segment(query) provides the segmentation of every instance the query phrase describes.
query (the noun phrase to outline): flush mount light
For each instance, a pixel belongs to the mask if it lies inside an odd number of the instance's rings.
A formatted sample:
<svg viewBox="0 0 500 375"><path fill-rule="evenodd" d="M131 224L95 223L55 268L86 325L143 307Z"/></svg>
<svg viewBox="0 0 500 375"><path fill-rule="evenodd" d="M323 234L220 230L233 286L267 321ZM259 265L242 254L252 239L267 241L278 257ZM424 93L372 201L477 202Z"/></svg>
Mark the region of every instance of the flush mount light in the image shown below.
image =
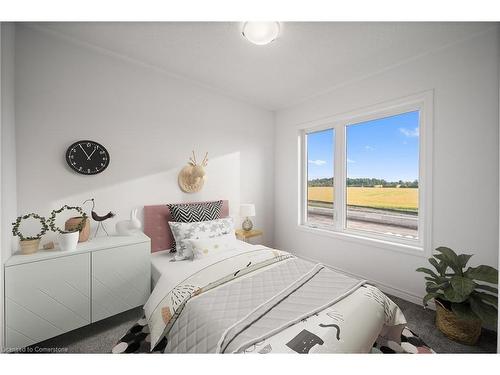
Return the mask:
<svg viewBox="0 0 500 375"><path fill-rule="evenodd" d="M257 45L264 45L268 44L273 41L278 37L280 30L280 26L279 22L246 22L243 26L242 35L249 41Z"/></svg>

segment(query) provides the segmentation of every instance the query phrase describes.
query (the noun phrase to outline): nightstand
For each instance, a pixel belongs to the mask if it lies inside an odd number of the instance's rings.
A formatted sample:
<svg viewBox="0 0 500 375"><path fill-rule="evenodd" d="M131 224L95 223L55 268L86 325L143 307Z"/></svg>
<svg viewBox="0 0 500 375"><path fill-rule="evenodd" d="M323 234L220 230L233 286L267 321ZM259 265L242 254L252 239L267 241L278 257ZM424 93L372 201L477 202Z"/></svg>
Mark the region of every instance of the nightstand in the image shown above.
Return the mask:
<svg viewBox="0 0 500 375"><path fill-rule="evenodd" d="M255 237L264 235L262 230L253 229L255 230L246 231L242 229L238 229L234 232L236 232L236 237L241 240L245 242L248 242L249 239Z"/></svg>

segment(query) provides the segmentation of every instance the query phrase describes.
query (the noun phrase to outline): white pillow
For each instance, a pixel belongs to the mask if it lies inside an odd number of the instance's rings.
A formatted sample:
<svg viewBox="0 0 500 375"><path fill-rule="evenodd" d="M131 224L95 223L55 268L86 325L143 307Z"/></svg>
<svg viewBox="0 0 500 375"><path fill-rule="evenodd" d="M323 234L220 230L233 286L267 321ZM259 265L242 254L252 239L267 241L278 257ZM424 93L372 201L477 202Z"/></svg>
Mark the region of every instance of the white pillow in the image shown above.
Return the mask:
<svg viewBox="0 0 500 375"><path fill-rule="evenodd" d="M189 223L177 222L168 222L176 243L176 253L175 258L176 260L187 259L193 256L186 247L185 243L183 241L187 239L203 239L217 237L222 235L231 234L234 236L235 232L233 219L229 217L228 218L206 221Z"/></svg>
<svg viewBox="0 0 500 375"><path fill-rule="evenodd" d="M195 259L198 259L210 256L226 251L235 249L237 245L237 241L234 233L224 235L212 238L202 239L188 239L184 240L186 246L194 256Z"/></svg>

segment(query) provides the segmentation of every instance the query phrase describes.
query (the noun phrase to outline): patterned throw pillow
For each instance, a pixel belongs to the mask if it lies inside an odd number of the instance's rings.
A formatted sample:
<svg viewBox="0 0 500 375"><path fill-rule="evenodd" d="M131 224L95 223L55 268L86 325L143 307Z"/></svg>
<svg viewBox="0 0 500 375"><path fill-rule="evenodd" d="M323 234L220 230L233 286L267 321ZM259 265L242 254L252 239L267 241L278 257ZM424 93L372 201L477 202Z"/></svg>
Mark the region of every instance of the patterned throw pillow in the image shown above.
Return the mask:
<svg viewBox="0 0 500 375"><path fill-rule="evenodd" d="M166 204L170 211L172 217L172 221L177 222L198 222L219 219L221 214L223 200L206 202L196 203ZM177 245L174 236L174 243L173 241L171 252L176 252Z"/></svg>
<svg viewBox="0 0 500 375"><path fill-rule="evenodd" d="M176 260L192 258L193 254L189 252L183 240L190 239L202 239L218 237L222 235L233 234L235 233L233 218L229 217L222 219L207 221L187 223L179 222L169 222L169 225L176 243L176 249L178 253L176 256Z"/></svg>
<svg viewBox="0 0 500 375"><path fill-rule="evenodd" d="M185 223L206 221L219 219L221 213L223 200L218 201L197 203L167 204L174 222L185 222Z"/></svg>
<svg viewBox="0 0 500 375"><path fill-rule="evenodd" d="M234 232L230 234L224 235L212 238L204 239L187 239L183 241L187 248L189 252L193 254L194 258L198 259L210 256L226 251L235 249L237 245L237 241Z"/></svg>

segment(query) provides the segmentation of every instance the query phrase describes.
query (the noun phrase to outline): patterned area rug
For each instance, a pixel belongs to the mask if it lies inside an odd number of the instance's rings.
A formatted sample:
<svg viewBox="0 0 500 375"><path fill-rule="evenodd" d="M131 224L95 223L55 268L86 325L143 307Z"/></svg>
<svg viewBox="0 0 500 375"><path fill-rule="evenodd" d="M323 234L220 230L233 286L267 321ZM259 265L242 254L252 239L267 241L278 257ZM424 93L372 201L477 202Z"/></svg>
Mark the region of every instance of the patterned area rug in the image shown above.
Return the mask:
<svg viewBox="0 0 500 375"><path fill-rule="evenodd" d="M112 349L112 353L116 354L131 353L162 353L168 341L164 337L152 351L150 351L150 341L149 328L145 318L143 317L124 335ZM385 338L379 336L377 340L374 344L371 351L372 354L430 354L435 352L429 347L413 332L406 326L402 332L400 344L394 341L389 341Z"/></svg>
<svg viewBox="0 0 500 375"><path fill-rule="evenodd" d="M371 354L435 354L435 352L420 339L417 334L416 334L407 327L405 327L402 332L401 337L401 343L396 343L398 342L388 340L381 336L378 337L371 350Z"/></svg>

